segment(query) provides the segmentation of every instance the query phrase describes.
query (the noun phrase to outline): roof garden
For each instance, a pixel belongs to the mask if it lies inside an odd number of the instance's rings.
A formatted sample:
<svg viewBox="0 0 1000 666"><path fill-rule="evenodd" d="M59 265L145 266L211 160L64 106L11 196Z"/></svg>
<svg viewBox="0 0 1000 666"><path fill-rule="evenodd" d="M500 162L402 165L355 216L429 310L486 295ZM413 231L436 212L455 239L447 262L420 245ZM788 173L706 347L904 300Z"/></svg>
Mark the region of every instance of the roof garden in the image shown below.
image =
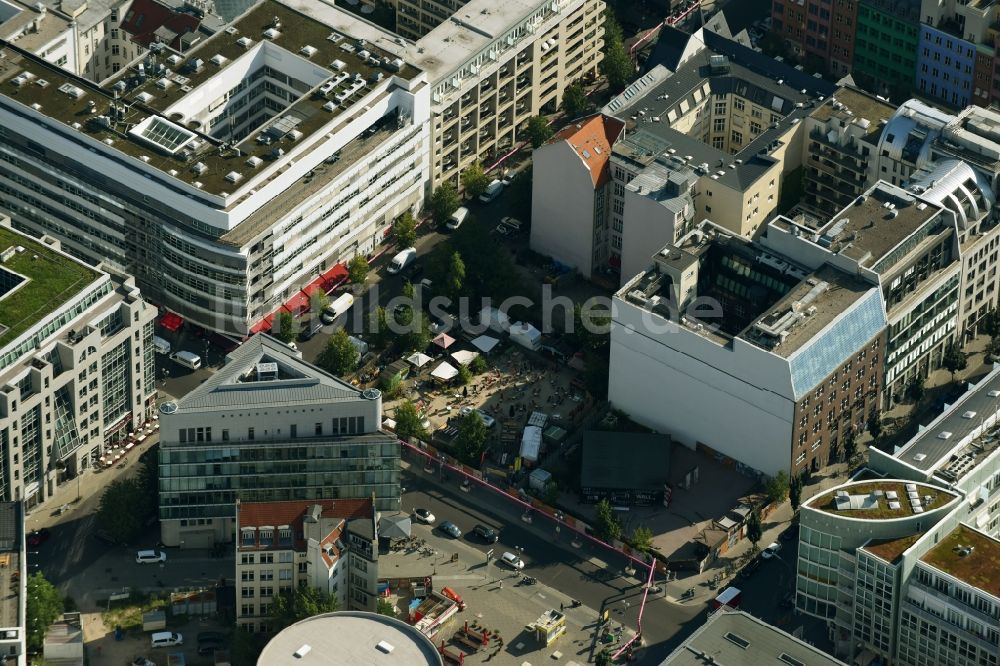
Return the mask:
<svg viewBox="0 0 1000 666"><path fill-rule="evenodd" d="M0 60L0 93L188 184L218 196L235 192L243 181L274 164L299 141L321 129L375 90L380 81L393 78L412 79L419 71L392 55L341 33L274 0L266 0L183 56L162 51L155 65L125 69L107 89L74 77L30 54L5 46L7 58ZM297 57L296 71L310 75L284 84L296 94L281 111L264 110L232 137L219 134L231 126L222 121L209 133L204 123L210 113L216 122L225 105L198 110L201 118L188 118L181 110L190 92L191 105L207 107L258 70L275 67L275 61L291 62ZM242 72L230 82L215 78L238 61ZM280 59L266 57L271 49L281 49Z"/></svg>
<svg viewBox="0 0 1000 666"><path fill-rule="evenodd" d="M903 553L917 542L924 533L917 533L908 536L890 539L876 539L869 542L862 548L875 555L889 563L894 564L902 557Z"/></svg>
<svg viewBox="0 0 1000 666"><path fill-rule="evenodd" d="M926 563L968 584L980 589L1000 599L1000 578L997 574L1000 569L1000 541L963 525L959 525L921 558Z"/></svg>
<svg viewBox="0 0 1000 666"><path fill-rule="evenodd" d="M850 518L865 520L885 520L903 518L935 510L950 502L958 496L939 487L903 481L876 481L857 483L836 488L817 496L811 500L810 505L814 508L824 512Z"/></svg>
<svg viewBox="0 0 1000 666"><path fill-rule="evenodd" d="M97 272L41 243L8 228L0 226L0 347L10 343L41 319L48 315L70 300L98 277Z"/></svg>

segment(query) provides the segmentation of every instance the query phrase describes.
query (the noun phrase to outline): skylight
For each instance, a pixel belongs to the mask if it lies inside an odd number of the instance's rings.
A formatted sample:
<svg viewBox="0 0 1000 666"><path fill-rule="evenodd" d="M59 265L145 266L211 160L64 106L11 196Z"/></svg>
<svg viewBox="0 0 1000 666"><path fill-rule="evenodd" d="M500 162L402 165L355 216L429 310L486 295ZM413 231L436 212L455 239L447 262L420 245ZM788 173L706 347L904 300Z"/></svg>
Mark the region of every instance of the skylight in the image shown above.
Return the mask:
<svg viewBox="0 0 1000 666"><path fill-rule="evenodd" d="M149 116L129 131L132 135L152 145L169 154L174 154L195 138L195 134L159 116Z"/></svg>

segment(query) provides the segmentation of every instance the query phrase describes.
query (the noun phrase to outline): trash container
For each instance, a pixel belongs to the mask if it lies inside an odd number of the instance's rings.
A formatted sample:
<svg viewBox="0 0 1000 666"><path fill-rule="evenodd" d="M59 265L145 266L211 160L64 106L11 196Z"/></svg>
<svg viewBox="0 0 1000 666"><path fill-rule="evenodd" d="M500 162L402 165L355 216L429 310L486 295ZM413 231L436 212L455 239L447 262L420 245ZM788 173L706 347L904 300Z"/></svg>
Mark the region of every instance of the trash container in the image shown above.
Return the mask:
<svg viewBox="0 0 1000 666"><path fill-rule="evenodd" d="M122 641L124 637L124 633L120 625L116 625L115 630L115 641Z"/></svg>

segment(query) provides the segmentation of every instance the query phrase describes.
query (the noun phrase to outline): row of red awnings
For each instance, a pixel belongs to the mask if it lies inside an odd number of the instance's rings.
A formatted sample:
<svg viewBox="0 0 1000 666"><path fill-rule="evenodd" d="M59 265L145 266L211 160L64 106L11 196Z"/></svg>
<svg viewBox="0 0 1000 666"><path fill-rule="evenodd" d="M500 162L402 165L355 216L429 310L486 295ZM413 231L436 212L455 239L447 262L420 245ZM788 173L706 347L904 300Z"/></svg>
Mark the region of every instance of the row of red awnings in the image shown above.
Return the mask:
<svg viewBox="0 0 1000 666"><path fill-rule="evenodd" d="M250 329L251 334L269 330L274 319L280 312L288 312L296 316L308 310L310 297L314 293L321 290L328 294L347 279L348 271L344 264L338 264L316 278L293 296L277 310L267 316Z"/></svg>

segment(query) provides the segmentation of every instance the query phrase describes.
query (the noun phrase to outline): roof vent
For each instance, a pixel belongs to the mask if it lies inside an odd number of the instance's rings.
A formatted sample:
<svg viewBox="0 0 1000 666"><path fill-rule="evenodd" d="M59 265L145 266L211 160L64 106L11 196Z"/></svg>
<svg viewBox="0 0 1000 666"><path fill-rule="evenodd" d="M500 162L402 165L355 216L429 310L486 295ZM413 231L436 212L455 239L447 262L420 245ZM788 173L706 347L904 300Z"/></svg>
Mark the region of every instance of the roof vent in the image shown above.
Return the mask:
<svg viewBox="0 0 1000 666"><path fill-rule="evenodd" d="M262 158L255 156L251 156L246 160L245 164L250 167L255 169L259 167L263 162Z"/></svg>
<svg viewBox="0 0 1000 666"><path fill-rule="evenodd" d="M302 644L293 654L294 657L298 659L304 658L311 650L311 646L307 644Z"/></svg>
<svg viewBox="0 0 1000 666"><path fill-rule="evenodd" d="M238 45L245 49L250 49L248 48L254 44L253 40L248 37L244 36L237 40Z"/></svg>
<svg viewBox="0 0 1000 666"><path fill-rule="evenodd" d="M157 80L155 85L159 88L163 90L167 90L168 88L172 86L172 81L164 77Z"/></svg>
<svg viewBox="0 0 1000 666"><path fill-rule="evenodd" d="M226 180L232 183L236 183L242 179L242 174L235 171L231 171L225 176Z"/></svg>
<svg viewBox="0 0 1000 666"><path fill-rule="evenodd" d="M75 99L79 99L85 95L84 91L80 88L69 83L65 83L59 87L60 91Z"/></svg>
<svg viewBox="0 0 1000 666"><path fill-rule="evenodd" d="M317 52L316 48L310 45L306 45L301 48L299 52L303 55L308 58L313 56Z"/></svg>
<svg viewBox="0 0 1000 666"><path fill-rule="evenodd" d="M273 28L268 28L263 34L265 38L272 40L277 39L281 34L279 31Z"/></svg>
<svg viewBox="0 0 1000 666"><path fill-rule="evenodd" d="M198 175L202 175L208 171L208 167L202 162L197 162L191 167L191 171Z"/></svg>
<svg viewBox="0 0 1000 666"><path fill-rule="evenodd" d="M220 67L224 65L229 60L220 54L215 54L210 60L213 64Z"/></svg>
<svg viewBox="0 0 1000 666"><path fill-rule="evenodd" d="M375 647L381 652L386 654L390 654L394 651L394 646L386 641L382 640Z"/></svg>

